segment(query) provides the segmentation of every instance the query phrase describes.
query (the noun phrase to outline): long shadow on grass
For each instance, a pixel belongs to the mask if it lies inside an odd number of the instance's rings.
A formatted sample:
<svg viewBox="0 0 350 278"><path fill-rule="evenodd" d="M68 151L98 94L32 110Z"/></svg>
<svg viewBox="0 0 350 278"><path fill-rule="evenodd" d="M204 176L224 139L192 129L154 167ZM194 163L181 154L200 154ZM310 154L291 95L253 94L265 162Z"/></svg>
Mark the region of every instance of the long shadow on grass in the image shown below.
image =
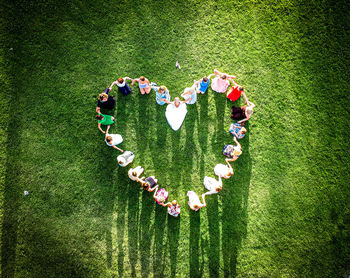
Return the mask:
<svg viewBox="0 0 350 278"><path fill-rule="evenodd" d="M249 150L249 122L245 125L248 131L243 139L239 140L242 146L243 153L237 161L231 163L234 168L235 172L234 176L229 179L224 181L223 185L223 189L220 193L220 197L222 198L222 216L221 220L222 224L222 253L225 277L232 277L236 276L237 259L241 245L242 239L246 237L246 230L248 215L247 210L247 206L252 165ZM209 223L209 226L216 225L215 220L213 223ZM213 247L218 239L214 238ZM216 230L216 227L210 227L210 229ZM212 265L215 267L216 262Z"/></svg>
<svg viewBox="0 0 350 278"><path fill-rule="evenodd" d="M19 198L20 194L18 175L20 171L17 161L21 146L19 138L20 123L21 116L17 111L19 100L18 102L18 97L15 93L13 98L10 102L10 114L11 120L8 126L8 137L6 146L7 148L7 152L6 157L7 157L5 178L3 202L2 225L1 250L1 277L14 277L15 273L17 237L18 223L18 217L20 202Z"/></svg>

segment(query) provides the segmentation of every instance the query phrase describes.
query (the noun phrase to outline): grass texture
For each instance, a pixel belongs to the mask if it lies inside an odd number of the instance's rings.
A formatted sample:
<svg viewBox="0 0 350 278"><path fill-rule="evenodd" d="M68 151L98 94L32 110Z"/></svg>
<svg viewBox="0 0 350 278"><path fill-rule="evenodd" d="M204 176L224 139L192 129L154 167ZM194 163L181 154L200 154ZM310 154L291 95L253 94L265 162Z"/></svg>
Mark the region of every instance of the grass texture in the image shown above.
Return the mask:
<svg viewBox="0 0 350 278"><path fill-rule="evenodd" d="M349 7L347 1L286 0L198 1L66 1L24 1L4 1L1 7L0 64L1 97L0 170L1 277L301 277L341 277L350 272L349 111ZM202 195L204 175L214 176L213 167L224 160L222 147L233 140L228 132L232 102L212 91L200 96L196 104L188 107L188 114L179 132L171 131L164 116L165 108L156 104L154 94L142 96L134 85L131 95L125 97L113 90L118 102L113 113L117 120L110 132L122 134L124 141L120 147L137 154L133 165L143 165L146 175L155 175L168 191L170 200L176 199L183 206L179 220L166 215L166 210L154 202L152 196L126 177L127 169L118 167L116 160L118 153L105 145L95 119L96 96L120 76L138 77L143 75L160 85L165 84L173 97L179 96L193 81L213 72L214 68L237 76L237 82L245 87L248 98L257 105L253 116L247 125L248 135L242 140L243 154L234 164L235 175L224 183L222 192L207 198L208 206L198 212L189 211L186 192L191 189ZM182 65L182 71L175 68L176 59ZM24 189L31 193L23 197Z"/></svg>

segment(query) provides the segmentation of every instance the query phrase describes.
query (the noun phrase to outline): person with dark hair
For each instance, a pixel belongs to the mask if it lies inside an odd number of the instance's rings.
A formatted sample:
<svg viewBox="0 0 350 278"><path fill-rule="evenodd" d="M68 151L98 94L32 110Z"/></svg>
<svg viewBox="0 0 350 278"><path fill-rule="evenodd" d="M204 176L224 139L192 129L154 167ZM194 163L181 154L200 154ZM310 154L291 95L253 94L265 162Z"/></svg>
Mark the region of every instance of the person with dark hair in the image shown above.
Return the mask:
<svg viewBox="0 0 350 278"><path fill-rule="evenodd" d="M226 95L228 99L229 99L234 102L235 101L239 99L242 93L244 94L244 88L232 80L232 82L234 86L230 88L232 89L228 91Z"/></svg>
<svg viewBox="0 0 350 278"><path fill-rule="evenodd" d="M213 76L215 76L215 74L211 74L208 76L206 76L199 80L199 84L198 89L199 93L204 94L207 90L209 86L210 82L210 78Z"/></svg>
<svg viewBox="0 0 350 278"><path fill-rule="evenodd" d="M101 112L100 108L107 109L114 109L116 102L115 98L113 96L109 95L109 93L111 90L111 88L106 88L104 92L98 95L97 102L96 112L99 113Z"/></svg>
<svg viewBox="0 0 350 278"><path fill-rule="evenodd" d="M151 88L149 80L143 76L141 76L141 77L137 79L133 79L131 85L134 85L135 82L138 82L139 84L140 93L143 95L145 94L149 94L151 90Z"/></svg>
<svg viewBox="0 0 350 278"><path fill-rule="evenodd" d="M215 69L214 72L216 76L212 81L211 86L212 90L213 90L218 93L224 93L226 92L229 85L230 85L230 81L228 80L231 80L235 78L235 76L226 74L227 73L222 73Z"/></svg>
<svg viewBox="0 0 350 278"><path fill-rule="evenodd" d="M131 90L126 80L130 80L132 81L134 80L128 77L119 77L117 80L112 83L110 88L111 90L114 85L117 85L119 90L123 95L127 95L131 93Z"/></svg>
<svg viewBox="0 0 350 278"><path fill-rule="evenodd" d="M114 123L114 117L110 116L111 115L106 115L99 113L100 114L96 115L96 119L98 120L98 128L102 133L108 133L109 128L110 130L110 125ZM106 132L103 129L102 131L101 125L106 125L107 127L107 128Z"/></svg>
<svg viewBox="0 0 350 278"><path fill-rule="evenodd" d="M152 176L145 178L146 177L141 177L143 178L137 180L137 182L140 182L144 190L151 192L158 188L158 184L157 186L158 180L153 176Z"/></svg>
<svg viewBox="0 0 350 278"><path fill-rule="evenodd" d="M255 106L255 104L247 100L247 105L240 107L238 107L232 106L231 113L231 118L234 120L238 120L238 122L239 124L244 122L250 119L250 118L253 113L253 109Z"/></svg>

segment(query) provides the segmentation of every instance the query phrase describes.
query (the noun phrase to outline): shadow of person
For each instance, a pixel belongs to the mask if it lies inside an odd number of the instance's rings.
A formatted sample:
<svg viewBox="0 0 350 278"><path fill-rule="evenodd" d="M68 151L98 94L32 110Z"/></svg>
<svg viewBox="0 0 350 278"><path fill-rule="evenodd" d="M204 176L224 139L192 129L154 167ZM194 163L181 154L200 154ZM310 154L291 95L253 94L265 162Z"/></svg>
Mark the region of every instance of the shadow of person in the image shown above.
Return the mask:
<svg viewBox="0 0 350 278"><path fill-rule="evenodd" d="M179 236L181 220L180 216L177 218L173 217L168 214L167 220L167 229L168 249L168 253L170 258L171 270L171 277L175 277L176 273L177 259L177 255L179 244Z"/></svg>
<svg viewBox="0 0 350 278"><path fill-rule="evenodd" d="M202 269L200 266L200 260L199 262L200 254L200 211L192 211L191 209L190 214L190 236L189 253L190 273L190 277L200 277L202 274Z"/></svg>
<svg viewBox="0 0 350 278"><path fill-rule="evenodd" d="M249 122L246 124L247 132L244 138L239 141L242 146L242 154L237 161L231 163L236 173L230 178L230 184L224 181L223 188L220 193L220 197L222 198L222 216L221 220L222 224L222 246L226 246L222 250L224 270L224 277L232 277L236 276L237 259L241 245L242 239L246 237L248 216L247 207L252 168L249 147Z"/></svg>

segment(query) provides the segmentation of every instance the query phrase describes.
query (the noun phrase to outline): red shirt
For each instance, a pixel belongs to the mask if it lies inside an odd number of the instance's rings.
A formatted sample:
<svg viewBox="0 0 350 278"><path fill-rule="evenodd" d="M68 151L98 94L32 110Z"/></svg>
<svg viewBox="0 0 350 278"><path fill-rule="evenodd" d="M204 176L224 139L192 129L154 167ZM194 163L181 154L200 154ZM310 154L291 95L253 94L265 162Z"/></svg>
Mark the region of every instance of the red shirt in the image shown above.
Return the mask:
<svg viewBox="0 0 350 278"><path fill-rule="evenodd" d="M230 91L227 94L227 99L228 97L231 101L235 101L240 98L241 94L243 91L238 90L239 86L235 86L237 87L232 87Z"/></svg>

